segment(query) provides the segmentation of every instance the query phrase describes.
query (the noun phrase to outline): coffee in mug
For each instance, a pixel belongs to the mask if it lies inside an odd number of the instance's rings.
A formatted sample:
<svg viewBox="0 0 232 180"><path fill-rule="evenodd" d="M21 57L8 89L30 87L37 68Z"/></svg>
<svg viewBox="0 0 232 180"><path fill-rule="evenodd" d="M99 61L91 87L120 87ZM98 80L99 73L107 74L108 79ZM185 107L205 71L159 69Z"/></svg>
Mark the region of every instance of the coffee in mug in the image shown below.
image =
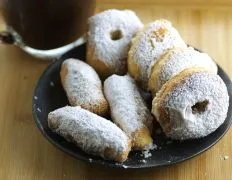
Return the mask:
<svg viewBox="0 0 232 180"><path fill-rule="evenodd" d="M44 50L49 49L53 49L58 47L63 46L74 41L86 33L87 27L87 21L90 16L93 15L95 6L95 0L3 0L3 17L5 22L7 26L15 31L19 34L23 41L26 45L36 49L40 49Z"/></svg>

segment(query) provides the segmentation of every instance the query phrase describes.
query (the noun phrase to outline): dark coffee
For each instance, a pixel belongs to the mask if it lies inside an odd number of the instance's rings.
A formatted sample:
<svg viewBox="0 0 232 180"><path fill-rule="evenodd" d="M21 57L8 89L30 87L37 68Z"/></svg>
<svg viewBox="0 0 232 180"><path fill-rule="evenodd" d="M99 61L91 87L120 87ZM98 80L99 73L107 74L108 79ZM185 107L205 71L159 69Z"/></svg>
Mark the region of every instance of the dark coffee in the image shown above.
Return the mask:
<svg viewBox="0 0 232 180"><path fill-rule="evenodd" d="M25 44L34 48L41 49L51 49L62 46L71 42L75 40L81 36L86 32L87 24L87 19L93 14L95 6L95 0L3 0L3 14L6 24L20 34Z"/></svg>

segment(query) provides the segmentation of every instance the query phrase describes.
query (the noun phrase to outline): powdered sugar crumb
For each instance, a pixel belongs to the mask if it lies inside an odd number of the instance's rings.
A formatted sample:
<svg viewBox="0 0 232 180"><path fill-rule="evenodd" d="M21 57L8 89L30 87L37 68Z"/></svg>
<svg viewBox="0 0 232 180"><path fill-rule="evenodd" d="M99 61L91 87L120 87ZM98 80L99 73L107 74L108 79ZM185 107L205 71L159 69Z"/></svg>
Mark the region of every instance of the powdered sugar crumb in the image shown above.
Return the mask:
<svg viewBox="0 0 232 180"><path fill-rule="evenodd" d="M144 154L144 158L148 158L152 156L152 155L149 151L145 151L143 152Z"/></svg>
<svg viewBox="0 0 232 180"><path fill-rule="evenodd" d="M51 81L50 84L51 87L54 87L55 85L53 81Z"/></svg>
<svg viewBox="0 0 232 180"><path fill-rule="evenodd" d="M144 159L140 160L140 162L144 163L148 162Z"/></svg>
<svg viewBox="0 0 232 180"><path fill-rule="evenodd" d="M33 99L38 100L38 97L36 96L33 97L35 98Z"/></svg>
<svg viewBox="0 0 232 180"><path fill-rule="evenodd" d="M39 112L42 112L40 108L37 108L38 113Z"/></svg>
<svg viewBox="0 0 232 180"><path fill-rule="evenodd" d="M220 159L223 160L228 160L229 158L229 156L225 155L224 156L220 156Z"/></svg>
<svg viewBox="0 0 232 180"><path fill-rule="evenodd" d="M144 158L148 158L152 156L151 152L149 151L151 151L158 148L156 144L152 143L154 144L151 144L145 148L146 149L142 151L142 155Z"/></svg>
<svg viewBox="0 0 232 180"><path fill-rule="evenodd" d="M94 160L91 158L89 158L89 162L92 162Z"/></svg>
<svg viewBox="0 0 232 180"><path fill-rule="evenodd" d="M225 157L224 155L224 160L228 160L229 158L230 157L226 155Z"/></svg>

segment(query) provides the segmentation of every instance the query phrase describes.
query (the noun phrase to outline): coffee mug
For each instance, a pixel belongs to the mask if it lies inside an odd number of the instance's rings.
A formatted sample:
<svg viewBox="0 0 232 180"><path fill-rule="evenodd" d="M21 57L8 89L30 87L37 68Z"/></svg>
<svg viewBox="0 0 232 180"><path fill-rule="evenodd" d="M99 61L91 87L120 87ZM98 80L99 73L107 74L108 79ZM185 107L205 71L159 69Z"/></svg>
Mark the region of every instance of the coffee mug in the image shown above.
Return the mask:
<svg viewBox="0 0 232 180"><path fill-rule="evenodd" d="M53 0L3 0L2 5L3 12L2 12L4 21L6 24L6 30L0 33L0 42L6 44L13 44L18 46L31 55L41 58L53 58L61 55L67 51L85 42L84 34L87 32L87 21L90 16L93 15L95 6L95 0L59 0L61 1Z"/></svg>

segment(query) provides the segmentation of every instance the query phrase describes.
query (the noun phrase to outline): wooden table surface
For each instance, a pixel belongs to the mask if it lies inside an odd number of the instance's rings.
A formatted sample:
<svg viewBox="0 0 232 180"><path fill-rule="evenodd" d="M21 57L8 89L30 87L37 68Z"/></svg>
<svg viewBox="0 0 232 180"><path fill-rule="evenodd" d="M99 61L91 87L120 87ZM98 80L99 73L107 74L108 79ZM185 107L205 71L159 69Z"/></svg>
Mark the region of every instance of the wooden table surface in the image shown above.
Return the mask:
<svg viewBox="0 0 232 180"><path fill-rule="evenodd" d="M232 180L232 129L230 129L223 139L212 148L198 157L179 164L168 167L140 171L140 170L133 171L103 168L104 167L94 167L75 159L58 150L43 137L36 127L32 117L31 103L33 90L38 79L43 71L50 62L46 62L40 61L26 54L15 47L11 46L0 45L0 80L1 84L0 89L0 180L61 180L94 179L133 179L182 180ZM153 0L98 0L96 12L111 8L117 8L122 9L126 8L134 10L141 18L144 23L147 23L158 18L166 18L173 22L174 26L177 27L184 39L190 44L203 50L211 55L224 69L232 78L232 4L229 0L219 0L208 1L194 0L187 4L182 0L173 1L171 0L166 0L158 2ZM225 156L229 156L227 160L222 159Z"/></svg>

